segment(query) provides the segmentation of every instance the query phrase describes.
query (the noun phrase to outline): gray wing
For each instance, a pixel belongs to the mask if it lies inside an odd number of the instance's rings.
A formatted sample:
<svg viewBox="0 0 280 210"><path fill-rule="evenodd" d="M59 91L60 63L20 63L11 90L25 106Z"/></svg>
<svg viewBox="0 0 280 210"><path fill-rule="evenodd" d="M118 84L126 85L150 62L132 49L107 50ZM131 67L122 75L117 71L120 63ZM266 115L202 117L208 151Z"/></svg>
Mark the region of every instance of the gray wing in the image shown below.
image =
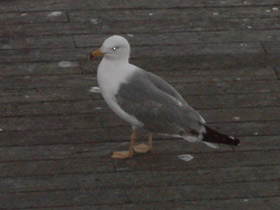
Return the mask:
<svg viewBox="0 0 280 210"><path fill-rule="evenodd" d="M204 120L194 109L189 106L175 89L165 81L159 77L153 74L140 69L130 77L128 82L121 85L116 96L117 102L124 111L134 116L143 123L146 129L153 132L171 134L180 134L185 133L192 134L196 134L200 133Z"/></svg>

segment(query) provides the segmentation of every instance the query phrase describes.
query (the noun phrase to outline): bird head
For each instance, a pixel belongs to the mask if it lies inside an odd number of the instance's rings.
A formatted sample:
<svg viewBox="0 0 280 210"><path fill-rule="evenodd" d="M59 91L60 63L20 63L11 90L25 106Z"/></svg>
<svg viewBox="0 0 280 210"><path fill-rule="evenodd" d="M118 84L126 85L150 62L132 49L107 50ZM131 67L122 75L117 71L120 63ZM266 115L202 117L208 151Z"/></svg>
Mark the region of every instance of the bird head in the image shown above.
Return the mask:
<svg viewBox="0 0 280 210"><path fill-rule="evenodd" d="M115 35L106 39L103 43L101 47L97 50L91 52L90 54L90 58L93 58L103 56L109 59L118 60L128 60L130 53L130 46L128 42L124 37L116 35Z"/></svg>

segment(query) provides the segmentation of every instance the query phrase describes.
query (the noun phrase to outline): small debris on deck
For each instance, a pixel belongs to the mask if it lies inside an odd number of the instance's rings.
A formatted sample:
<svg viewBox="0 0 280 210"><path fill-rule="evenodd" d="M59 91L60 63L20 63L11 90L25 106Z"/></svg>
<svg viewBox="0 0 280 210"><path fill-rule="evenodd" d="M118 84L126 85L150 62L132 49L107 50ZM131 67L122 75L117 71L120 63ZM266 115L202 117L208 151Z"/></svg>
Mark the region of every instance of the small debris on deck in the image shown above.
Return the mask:
<svg viewBox="0 0 280 210"><path fill-rule="evenodd" d="M181 154L183 155L178 155L178 158L182 160L187 162L192 160L194 157L192 155L188 154Z"/></svg>

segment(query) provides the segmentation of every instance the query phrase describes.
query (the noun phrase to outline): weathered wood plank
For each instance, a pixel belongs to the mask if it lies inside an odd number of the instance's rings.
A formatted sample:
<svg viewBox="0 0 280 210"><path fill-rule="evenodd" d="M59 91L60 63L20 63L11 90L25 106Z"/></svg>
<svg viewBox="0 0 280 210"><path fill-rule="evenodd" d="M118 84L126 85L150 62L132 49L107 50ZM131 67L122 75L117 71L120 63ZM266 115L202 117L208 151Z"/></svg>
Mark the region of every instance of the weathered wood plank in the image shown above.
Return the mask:
<svg viewBox="0 0 280 210"><path fill-rule="evenodd" d="M279 165L279 150L270 151L255 151L245 152L207 153L194 154L192 160L188 162L179 159L177 155L158 155L154 153L137 157L127 160L123 162L118 161L114 161L114 164L117 171L157 171L161 170L168 171L181 171L205 168L235 167L250 166L258 166Z"/></svg>
<svg viewBox="0 0 280 210"><path fill-rule="evenodd" d="M234 183L215 184L194 186L192 185L176 187L164 187L154 188L144 187L140 189L127 189L127 194L129 198L133 202L137 203L144 202L151 202L155 200L160 202L162 201L201 200L201 198L205 199L205 200L233 198L251 198L260 196L261 197L273 197L279 196L278 182L254 182L238 184ZM241 185L243 187L237 187Z"/></svg>
<svg viewBox="0 0 280 210"><path fill-rule="evenodd" d="M186 171L164 172L166 171L142 172L105 173L99 174L76 174L55 176L27 177L5 178L1 178L0 189L0 193L6 193L33 192L69 190L89 189L102 189L125 188L140 188L144 186L154 187L159 186L180 186L192 183L192 185L213 183L236 182L252 182L277 180L280 170L279 166L259 166L257 167L216 168L216 170L206 169L202 169Z"/></svg>
<svg viewBox="0 0 280 210"><path fill-rule="evenodd" d="M87 49L81 49L73 48L70 54L69 49L65 49L61 48L59 49L29 49L7 50L1 50L0 53L0 63L5 63L26 62L36 62L55 61L59 62L64 61L71 61L84 60L88 59L88 56L90 51Z"/></svg>
<svg viewBox="0 0 280 210"><path fill-rule="evenodd" d="M267 53L272 54L278 53L279 55L280 51L280 42L275 41L273 42L263 42L264 47Z"/></svg>
<svg viewBox="0 0 280 210"><path fill-rule="evenodd" d="M278 77L279 80L280 78L280 67L276 67L275 70L276 73Z"/></svg>
<svg viewBox="0 0 280 210"><path fill-rule="evenodd" d="M239 0L223 1L224 0L212 1L198 1L194 0L188 1L175 1L171 2L166 0L158 0L151 2L147 3L144 1L135 0L125 3L120 0L109 0L101 2L96 0L94 1L82 0L79 2L72 0L68 1L60 0L48 0L43 2L39 2L35 0L17 0L12 3L8 1L4 2L2 6L7 12L16 11L38 11L51 10L54 8L58 10L76 10L99 9L119 9L158 8L163 8L195 7L215 7L238 6L254 6L279 5L278 0L269 0L265 1L257 0L248 0L244 2Z"/></svg>
<svg viewBox="0 0 280 210"><path fill-rule="evenodd" d="M44 176L64 174L81 173L92 173L109 172L113 172L114 170L112 163L109 157L108 158L98 159L95 158L77 159L49 160L35 161L10 162L5 162L0 163L1 170L0 175L1 178L5 177L32 176Z"/></svg>
<svg viewBox="0 0 280 210"><path fill-rule="evenodd" d="M148 57L147 52L152 51L153 53L153 57L172 56L196 55L215 54L239 54L245 53L243 54L250 53L262 53L264 49L261 49L260 43L256 42L248 42L246 43L226 43L204 44L197 44L179 45L173 46L167 45L169 46L164 46L160 45L160 46L137 47L132 48L132 53L138 56L143 57Z"/></svg>
<svg viewBox="0 0 280 210"><path fill-rule="evenodd" d="M4 147L11 146L18 146L41 145L66 144L96 143L105 142L128 142L131 131L131 127L126 124L126 127L107 127L88 129L55 130L35 131L7 132L0 132L1 142L0 140L0 145ZM254 136L242 137L242 140L246 140L246 144L240 149L250 150L273 149L277 148L279 136L261 136L256 127L256 131L250 133ZM226 133L233 135L233 132L235 124L232 124L232 129L228 128L228 132ZM147 137L147 134L140 134L139 139L144 141ZM239 131L237 134L235 130L235 134L244 135L251 135L248 133ZM224 127L220 127L220 131L224 131L227 126L222 126ZM155 139L162 139L165 137L159 136L155 136ZM116 115L114 119L119 120ZM261 143L254 144L255 141L259 142ZM266 124L270 124L272 122L267 122ZM169 151L168 149L164 151ZM178 144L174 144L175 146Z"/></svg>
<svg viewBox="0 0 280 210"><path fill-rule="evenodd" d="M89 91L89 88L84 88L86 87L81 88L77 87L79 88L52 88L38 89L34 88L34 89L20 91L16 90L9 90L3 93L4 98L2 98L0 104L19 103L41 102L60 101L73 101L90 100L92 95ZM99 94L94 96L95 99L101 99L101 95ZM44 103L42 103L42 106L44 106Z"/></svg>
<svg viewBox="0 0 280 210"><path fill-rule="evenodd" d="M74 61L66 61L62 62L45 62L39 63L41 62L27 63L20 63L0 64L1 69L0 74L2 76L24 76L45 75L49 75L76 74L80 74L81 72L80 65L78 62Z"/></svg>
<svg viewBox="0 0 280 210"><path fill-rule="evenodd" d="M147 57L141 58L136 57L131 59L131 62L139 66L144 69L152 71L154 69L163 70L167 69L171 71L175 70L190 69L226 69L230 68L237 69L249 67L252 68L268 67L268 60L271 65L278 62L277 58L274 60L268 59L266 55L260 54L236 54L226 55L223 54L219 55L199 55L191 56L193 55L186 56L170 57L166 57L158 58L160 57L152 58ZM150 65L155 62L158 65Z"/></svg>
<svg viewBox="0 0 280 210"><path fill-rule="evenodd" d="M258 54L265 53L260 43L245 43L230 43L208 44L200 44L178 45L174 46L170 45L166 46L137 46L132 49L132 57L159 57L195 55L206 55L213 54L217 55L222 54ZM88 55L91 49L81 49L74 48L69 54L69 49L44 49L40 50L36 49L22 49L16 50L17 54L16 55L14 50L6 50L0 51L1 58L0 63L18 62L43 61L82 60L88 59Z"/></svg>
<svg viewBox="0 0 280 210"><path fill-rule="evenodd" d="M251 93L249 94L231 95L229 94L224 96L220 95L212 96L186 96L184 97L189 103L190 104L197 109L222 108L221 107L225 108L248 107L269 106L278 106L280 102L279 97L279 93L269 93L271 94L263 93Z"/></svg>
<svg viewBox="0 0 280 210"><path fill-rule="evenodd" d="M3 25L13 24L40 23L59 22L68 22L68 18L66 12L64 11L59 11L39 12L24 12L20 11L16 13L3 13L3 11L0 15L0 24Z"/></svg>
<svg viewBox="0 0 280 210"><path fill-rule="evenodd" d="M74 116L68 115L70 116L41 116L35 117L5 118L1 118L0 121L0 127L1 127L3 131L21 131L28 130L32 131L37 130L43 130L72 129L77 129L82 128L82 129L86 128L101 127L100 120L98 115L72 115Z"/></svg>
<svg viewBox="0 0 280 210"><path fill-rule="evenodd" d="M24 91L23 89L42 88L55 88L73 88L90 87L96 85L97 81L96 82L96 77L93 77L93 75L62 75L64 76L58 75L53 75L49 76L23 76L25 77L19 76L5 77L1 83L0 87L13 91L13 90Z"/></svg>
<svg viewBox="0 0 280 210"><path fill-rule="evenodd" d="M153 34L134 34L136 35L128 34L121 34L127 38L132 46L139 45L166 45L175 44L198 43L210 43L233 42L246 42L269 41L274 40L272 41L280 40L280 30L265 30L261 31L253 30L248 31L220 31L194 32L185 32L175 33ZM103 42L107 35L98 34L90 35L74 35L75 42L78 47L95 47L99 46Z"/></svg>
<svg viewBox="0 0 280 210"><path fill-rule="evenodd" d="M195 70L193 73L198 72L199 75L204 73L196 70L202 69L207 69L212 70L211 75L222 74L223 70L226 72L225 75L229 74L230 75L234 74L235 71L239 77L239 71L243 72L246 74L250 72L255 69L257 75L261 74L264 79L275 78L275 72L273 72L270 65L273 65L279 63L277 59L273 60L269 59L266 55L262 54L235 54L227 55L223 54L217 55L194 55L171 57L172 56L160 57L150 57L140 58L135 55L135 57L130 59L130 62L146 70L153 72L162 71L166 71L171 72L170 75L174 71ZM92 61L84 61L80 62L82 69L83 73L96 73L97 66L101 60L94 60ZM254 78L256 77L252 74L245 80L249 80L250 77ZM149 55L152 56L153 52L149 53ZM245 77L240 75L240 79L241 78ZM259 73L259 71L263 71L263 73ZM267 73L271 76L266 76Z"/></svg>
<svg viewBox="0 0 280 210"><path fill-rule="evenodd" d="M223 109L203 110L198 110L201 114L206 120L208 122L230 122L234 121L238 122L247 121L254 121L279 120L279 116L277 120L277 113L280 113L280 107L260 107L258 108L241 108Z"/></svg>
<svg viewBox="0 0 280 210"><path fill-rule="evenodd" d="M197 19L220 18L250 18L255 17L264 18L279 17L279 10L272 9L272 6L252 7L228 7L206 8L190 8L162 9L148 9L116 10L109 10L105 12L96 10L87 10L82 13L78 11L70 11L69 14L70 21L76 22L77 21L89 21L94 18L97 21L109 21L112 19L109 17L114 17L114 20L119 21L128 21L133 20L137 21L144 20L148 20L152 21L159 20L165 20L192 19Z"/></svg>
<svg viewBox="0 0 280 210"><path fill-rule="evenodd" d="M182 83L186 84L190 82L202 86L207 85L214 84L209 82L214 82L222 84L243 84L243 82L239 83L238 81L244 81L244 85L246 80L274 80L278 78L272 68L252 68L230 69L216 69L200 70L198 69L194 70L190 70L186 68L181 69L175 65L173 67L165 66L167 67L162 66L161 71L157 71L161 69L156 65L147 66L148 71L149 71L161 77L170 83L176 84L177 83ZM148 64L144 64L145 66ZM250 84L250 82L247 83Z"/></svg>
<svg viewBox="0 0 280 210"><path fill-rule="evenodd" d="M0 148L0 162L26 161L45 160L51 159L53 160L57 159L92 158L109 158L113 151L122 150L129 147L129 137L130 131L123 135L124 143L116 142L110 142L100 143L97 139L94 143L94 139L90 139L91 144L87 143L85 144L77 141L74 145L70 142L67 144L60 145L60 139L55 145L21 146ZM187 153L195 154L198 153L202 153L225 152L225 151L232 152L232 148L222 146L216 150L210 148L203 144L192 144L181 139L156 140L154 142L154 155L177 155ZM241 145L234 150L238 151L260 151L280 149L279 136L274 136L270 137L262 137L257 138L253 137L241 138ZM146 141L147 135L145 136L140 136L139 143L145 141ZM78 140L84 141L80 137ZM28 142L28 136L26 138ZM55 137L59 139L59 136Z"/></svg>
<svg viewBox="0 0 280 210"><path fill-rule="evenodd" d="M72 48L75 46L72 37L68 36L49 36L41 37L36 36L32 37L26 37L14 38L16 37L10 38L4 38L0 39L0 49L26 49L41 48L39 49L46 48Z"/></svg>
<svg viewBox="0 0 280 210"><path fill-rule="evenodd" d="M280 66L280 58L279 60L280 53L269 53L268 55L267 53L268 61L270 65L275 67ZM277 70L276 73L278 76L279 79L279 74Z"/></svg>
<svg viewBox="0 0 280 210"><path fill-rule="evenodd" d="M237 210L235 209L245 210L262 208L273 209L277 209L279 206L280 199L276 197L264 197L266 198L234 199L211 200L203 201L182 201L160 202L139 203L135 204L113 205L102 205L98 206L98 210L116 210L114 209L131 210L131 209L138 210L149 209L154 210L163 209L161 210L180 209L197 209L201 210L218 209ZM85 206L76 207L75 205L75 210L90 210L94 207L89 205ZM65 210L69 209L69 205L68 207L60 207L44 208L44 210Z"/></svg>
<svg viewBox="0 0 280 210"><path fill-rule="evenodd" d="M279 92L280 90L280 83L277 79L277 81L244 81L240 82L237 78L237 81L229 82L220 81L218 82L204 82L203 84L196 82L197 83L185 84L179 84L175 83L174 85L176 89L180 92L185 95L189 94L190 95L200 95L223 94L231 94L236 93L234 94L240 93L238 94L247 93L261 93L268 92L266 93L275 92ZM217 80L215 77L211 79L213 80Z"/></svg>
<svg viewBox="0 0 280 210"><path fill-rule="evenodd" d="M2 146L20 146L41 145L64 144L73 144L90 143L124 141L122 140L128 141L128 135L131 131L131 126L126 127L121 127L105 128L105 127L89 129L72 129L45 131L34 131L12 132L0 132L1 139L0 144Z"/></svg>
<svg viewBox="0 0 280 210"><path fill-rule="evenodd" d="M268 122L264 121L262 122L251 122L243 123L225 124L220 124L216 123L211 125L211 126L224 133L230 134L238 136L239 135L243 136L260 135L278 135L280 132L275 128L280 125L279 121L274 121Z"/></svg>
<svg viewBox="0 0 280 210"><path fill-rule="evenodd" d="M269 150L267 151L250 151L238 152L208 153L202 153L192 154L194 158L192 161L186 162L178 158L179 154L165 155L156 152L151 154L140 155L125 161L114 160L114 169L113 168L110 156L82 158L64 159L34 160L26 161L0 162L1 173L0 174L1 178L7 177L42 176L46 176L66 174L80 174L89 173L112 172L115 169L122 172L129 171L183 171L203 169L224 168L240 167L263 166L279 166L279 150Z"/></svg>
<svg viewBox="0 0 280 210"><path fill-rule="evenodd" d="M167 20L163 21L159 20L153 21L109 21L104 21L96 24L89 22L81 22L78 24L74 22L66 23L49 23L39 24L17 25L7 25L0 27L0 33L2 37L17 36L27 36L56 35L101 34L125 34L155 34L170 33L170 31L175 32L191 32L214 31L239 31L262 30L275 30L280 28L280 24L277 18L248 18L240 19L237 18L233 19L205 19L204 21L198 20Z"/></svg>
<svg viewBox="0 0 280 210"><path fill-rule="evenodd" d="M9 194L4 194L0 195L1 207L6 208L36 208L58 206L72 206L87 205L89 204L93 206L100 204L118 204L127 202L127 198L124 190L120 189L116 190L108 190L104 189L96 190L85 190L81 189L77 191L65 191L60 192L58 191L50 192L18 193L12 196Z"/></svg>
<svg viewBox="0 0 280 210"><path fill-rule="evenodd" d="M42 116L51 115L65 115L82 114L95 115L102 112L108 112L108 108L104 101L100 100L101 101L85 100L78 100L76 101L71 101L49 102L44 102L22 103L1 104L1 109L0 116L3 117L15 116L19 117L26 116L33 116L44 115Z"/></svg>

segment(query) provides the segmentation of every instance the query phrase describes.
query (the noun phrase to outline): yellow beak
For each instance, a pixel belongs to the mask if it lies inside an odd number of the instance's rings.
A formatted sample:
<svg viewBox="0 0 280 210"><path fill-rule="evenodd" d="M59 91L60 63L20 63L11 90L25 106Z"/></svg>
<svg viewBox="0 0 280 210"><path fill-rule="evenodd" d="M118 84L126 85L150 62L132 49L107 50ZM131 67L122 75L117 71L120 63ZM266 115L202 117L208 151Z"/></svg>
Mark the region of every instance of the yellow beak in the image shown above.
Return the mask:
<svg viewBox="0 0 280 210"><path fill-rule="evenodd" d="M98 50L92 51L90 54L90 58L92 59L96 57L99 57L104 56L104 53L101 52L99 48Z"/></svg>

